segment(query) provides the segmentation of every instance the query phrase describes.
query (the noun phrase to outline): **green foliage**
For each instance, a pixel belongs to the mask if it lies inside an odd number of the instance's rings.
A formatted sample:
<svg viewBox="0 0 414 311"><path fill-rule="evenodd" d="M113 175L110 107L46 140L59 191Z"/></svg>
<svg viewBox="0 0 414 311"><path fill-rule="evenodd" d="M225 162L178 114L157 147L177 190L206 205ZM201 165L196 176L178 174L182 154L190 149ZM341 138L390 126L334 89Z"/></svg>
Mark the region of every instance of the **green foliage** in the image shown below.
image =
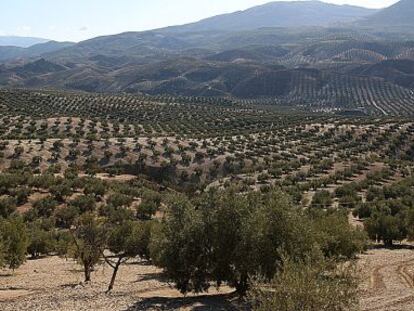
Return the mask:
<svg viewBox="0 0 414 311"><path fill-rule="evenodd" d="M96 205L96 201L94 196L90 195L82 195L77 197L68 203L69 205L70 206L76 208L80 213L91 212L95 210Z"/></svg>
<svg viewBox="0 0 414 311"><path fill-rule="evenodd" d="M4 253L5 253L4 260L6 264L9 268L14 270L21 266L26 260L26 253L29 241L27 230L22 218L18 217L13 217L6 220L2 220L0 223L0 235L3 241Z"/></svg>
<svg viewBox="0 0 414 311"><path fill-rule="evenodd" d="M121 265L131 258L138 257L149 259L149 247L151 232L151 222L134 222L127 219L117 224L109 223L109 230L107 230L107 237L106 248L110 251L111 255L108 256L104 255L106 261L114 270L111 280L108 287L108 291L112 290L113 288L118 270Z"/></svg>
<svg viewBox="0 0 414 311"><path fill-rule="evenodd" d="M319 243L323 252L326 257L336 258L351 259L357 254L361 253L366 249L368 238L364 231L355 229L352 228L348 221L347 215L340 212L333 212L326 215L320 214L314 219L315 230L319 235L320 238Z"/></svg>
<svg viewBox="0 0 414 311"><path fill-rule="evenodd" d="M370 238L375 241L382 241L387 247L392 246L394 241L401 241L407 238L413 238L414 218L414 178L408 177L391 185L382 187L374 186L369 187L367 195L367 202L358 205L354 212L355 215L365 219L365 228ZM381 179L390 174L385 170L378 174L379 178Z"/></svg>
<svg viewBox="0 0 414 311"><path fill-rule="evenodd" d="M66 207L57 209L54 214L54 215L56 222L56 226L60 228L66 229L70 229L80 214L80 211L78 207L70 204Z"/></svg>
<svg viewBox="0 0 414 311"><path fill-rule="evenodd" d="M155 214L160 206L161 202L161 197L158 193L151 191L145 191L142 196L142 200L141 204L137 207L137 217L142 220L147 220L151 219L154 214L155 216Z"/></svg>
<svg viewBox="0 0 414 311"><path fill-rule="evenodd" d="M207 290L213 281L219 286L225 282L234 287L241 293L246 292L250 275L260 274L270 281L280 268L281 254L284 253L294 260L299 261L319 248L326 256L351 258L365 247L365 239L362 233L353 231L343 218L336 220L334 215L317 222L292 205L286 194L276 190L263 194L252 193L246 196L238 194L231 189L224 192L212 192L203 195L192 202L181 196L171 198L167 215L163 223L154 227L151 248L151 255L155 263L164 268L167 274L181 292L185 293L190 291L199 292ZM325 226L338 226L335 228L325 228Z"/></svg>
<svg viewBox="0 0 414 311"><path fill-rule="evenodd" d="M123 207L129 207L132 203L134 199L133 197L120 193L115 193L111 195L110 195L107 201L107 204L115 209Z"/></svg>
<svg viewBox="0 0 414 311"><path fill-rule="evenodd" d="M62 183L55 185L51 186L49 190L53 197L59 202L65 202L65 197L66 197L72 194L73 191L72 190L71 185L65 182L62 182Z"/></svg>
<svg viewBox="0 0 414 311"><path fill-rule="evenodd" d="M51 217L55 210L58 205L58 203L53 197L49 196L35 202L33 205L34 211L38 217L44 217L46 218Z"/></svg>
<svg viewBox="0 0 414 311"><path fill-rule="evenodd" d="M15 198L11 197L7 197L5 198L1 198L0 201L0 217L7 218L11 216L16 210L16 205L17 203Z"/></svg>
<svg viewBox="0 0 414 311"><path fill-rule="evenodd" d="M57 255L60 256L67 256L71 251L72 246L73 248L73 237L71 233L67 231L58 231L55 237L55 250Z"/></svg>
<svg viewBox="0 0 414 311"><path fill-rule="evenodd" d="M209 257L207 253L209 249L208 241L208 237L205 233L205 226L203 222L201 213L195 210L189 201L184 196L176 196L171 199L169 214L165 222L162 226L155 226L153 232L154 238L151 243L151 257L156 265L164 268L168 276L175 282L178 289L183 293L192 291L199 292L209 289Z"/></svg>
<svg viewBox="0 0 414 311"><path fill-rule="evenodd" d="M328 191L324 190L322 191L320 191L316 192L313 198L311 203L311 207L316 208L324 208L324 209L328 208L332 206L333 202L331 195Z"/></svg>
<svg viewBox="0 0 414 311"><path fill-rule="evenodd" d="M84 191L85 195L92 195L96 197L101 197L105 194L107 189L105 183L99 180L95 179L90 179L85 186L85 187Z"/></svg>
<svg viewBox="0 0 414 311"><path fill-rule="evenodd" d="M367 220L366 225L366 229L370 238L376 241L383 241L386 246L392 246L394 241L402 241L407 235L407 230L404 221L399 217L379 212L374 214L371 218Z"/></svg>
<svg viewBox="0 0 414 311"><path fill-rule="evenodd" d="M281 269L275 276L269 284L265 284L261 281L257 281L253 284L252 289L249 293L249 297L255 311L267 311L271 310L286 311L349 311L358 309L358 281L355 275L354 267L338 266L333 262L326 261L322 259L317 260L308 258L300 261L289 259L283 259L281 265Z"/></svg>
<svg viewBox="0 0 414 311"><path fill-rule="evenodd" d="M102 225L92 213L86 213L80 217L77 222L75 231L73 233L73 240L74 246L72 256L84 267L85 282L89 282L91 279L91 273L95 265L101 261L102 255L105 245L105 232Z"/></svg>
<svg viewBox="0 0 414 311"><path fill-rule="evenodd" d="M27 252L33 257L31 258L36 258L42 255L47 255L55 250L55 241L53 232L45 230L42 226L42 223L37 222L30 224L28 231L29 240L29 244L27 248Z"/></svg>
<svg viewBox="0 0 414 311"><path fill-rule="evenodd" d="M109 251L116 257L125 257L130 258L138 256L142 258L149 259L149 246L151 227L151 222L139 222L126 220L120 224L109 225L109 229L107 243L106 245Z"/></svg>

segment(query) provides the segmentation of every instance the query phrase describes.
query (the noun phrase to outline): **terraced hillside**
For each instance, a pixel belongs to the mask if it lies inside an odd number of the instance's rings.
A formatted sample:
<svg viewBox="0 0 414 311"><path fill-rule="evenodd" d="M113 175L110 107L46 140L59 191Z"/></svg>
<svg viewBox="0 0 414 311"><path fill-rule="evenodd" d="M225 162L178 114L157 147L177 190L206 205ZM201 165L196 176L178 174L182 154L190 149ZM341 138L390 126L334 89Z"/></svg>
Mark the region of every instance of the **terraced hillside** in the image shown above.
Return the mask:
<svg viewBox="0 0 414 311"><path fill-rule="evenodd" d="M397 120L379 121L368 119L349 119L331 114L313 114L278 108L273 104L206 98L164 97L140 97L128 95L101 95L31 91L1 91L0 96L0 111L2 115L0 133L3 143L2 166L7 167L15 165L21 161L43 170L56 165L62 169L74 164L80 167L140 173L150 174L157 179L167 178L170 182L185 185L198 180L204 184L214 181L219 176L225 178L230 174L262 180L261 173L274 182L283 175L293 173L316 161L315 165L326 156L330 166L341 158L349 165L345 159L354 152L364 159L376 156L381 157L389 152L388 147L378 148L385 139L408 137L398 154L398 158L409 159L412 128L410 121ZM291 165L296 169L277 172L276 167ZM276 171L266 170L271 162ZM372 111L383 109L378 105ZM374 115L381 115L379 110ZM392 109L391 105L384 109Z"/></svg>
<svg viewBox="0 0 414 311"><path fill-rule="evenodd" d="M292 45L268 46L248 46L238 49L215 51L210 50L181 52L162 52L165 54L153 54L144 60L124 55L107 57L100 55L83 58L85 64L73 66L73 60L51 56L19 65L7 65L0 69L0 83L10 88L20 87L65 89L92 92L130 93L153 95L218 97L226 98L272 100L275 104L299 107L309 111L336 111L351 110L370 115L411 115L413 109L414 77L412 52L414 48L413 42L353 39L335 32L328 36L320 35L316 41Z"/></svg>
<svg viewBox="0 0 414 311"><path fill-rule="evenodd" d="M0 96L0 212L9 222L20 217L29 234L27 252L33 258L13 273L1 272L0 306L7 310L40 308L46 310L61 308L106 308L110 302L110 310L138 310L156 308L161 304L168 310L173 305L195 308L202 303L215 308L230 307L234 309L240 302L231 295L234 286L226 282L220 292L212 291L213 297L196 295L185 298L167 282L168 272L153 266L144 253L122 265L113 293L103 293L112 271L103 259L95 264L91 283L79 284L84 272L74 260L57 257L74 256L69 245L77 231L78 221L87 215L96 215L97 219L111 221L118 227L120 216L139 225L161 224L170 217L171 199L189 197L202 208L217 193L238 193L237 198L264 198L274 191L282 191L293 210L297 210L314 222L327 238L326 248L331 247L332 235L348 250L341 227L349 231L359 244L351 244L352 249L363 250L366 234L375 242L390 243L390 238L381 231L382 220L398 224L398 230L392 231L391 243L406 239L409 235L406 215L412 211L414 183L414 121L412 117L372 116L351 117L297 110L265 101L193 97L112 95L46 91L2 90ZM402 251L371 250L360 258L359 263L366 273L358 295L363 310L383 310L392 307L410 310L412 296L406 278L412 275L411 264L399 258L400 254L412 257L409 249ZM301 234L305 222L295 222ZM50 276L50 269L55 269L58 278ZM40 283L39 275L48 282L44 287ZM383 261L388 258L392 261L388 265ZM353 227L367 230L365 234ZM264 201L258 201L255 211ZM238 224L234 232L240 232ZM105 258L111 263L112 256Z"/></svg>

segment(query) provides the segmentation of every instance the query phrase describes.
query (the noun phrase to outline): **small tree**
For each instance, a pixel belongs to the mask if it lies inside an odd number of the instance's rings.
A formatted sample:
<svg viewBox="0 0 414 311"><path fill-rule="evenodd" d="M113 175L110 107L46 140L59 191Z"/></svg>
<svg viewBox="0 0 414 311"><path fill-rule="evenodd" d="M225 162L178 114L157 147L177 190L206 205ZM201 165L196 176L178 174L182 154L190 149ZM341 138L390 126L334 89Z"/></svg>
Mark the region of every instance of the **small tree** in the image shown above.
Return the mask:
<svg viewBox="0 0 414 311"><path fill-rule="evenodd" d="M5 252L4 260L8 267L14 271L24 263L26 259L26 254L27 248L29 241L27 233L26 227L21 217L14 217L7 220L3 220L0 224L0 235L3 240L3 244Z"/></svg>
<svg viewBox="0 0 414 311"><path fill-rule="evenodd" d="M8 197L0 199L0 217L7 218L11 216L16 210L16 199L11 197Z"/></svg>
<svg viewBox="0 0 414 311"><path fill-rule="evenodd" d="M321 208L326 209L332 206L333 202L331 195L328 191L324 190L316 192L312 200L311 207L316 208Z"/></svg>
<svg viewBox="0 0 414 311"><path fill-rule="evenodd" d="M53 233L49 231L44 230L41 225L42 224L37 222L30 224L29 229L29 243L27 251L33 258L37 258L41 255L46 255L54 250L54 244Z"/></svg>
<svg viewBox="0 0 414 311"><path fill-rule="evenodd" d="M111 254L109 257L104 254L104 259L113 270L113 273L108 288L107 292L112 291L118 271L120 266L125 263L130 259L138 256L147 259L149 258L149 247L151 223L147 222L138 222L126 221L115 225L110 225L110 229L108 234L107 247Z"/></svg>
<svg viewBox="0 0 414 311"><path fill-rule="evenodd" d="M383 241L386 247L391 247L394 241L400 241L404 239L407 235L407 230L405 225L402 219L397 216L388 215L382 212L378 212L371 217L371 218L367 220L366 225L366 229L370 238L376 241Z"/></svg>
<svg viewBox="0 0 414 311"><path fill-rule="evenodd" d="M84 268L85 282L91 282L91 273L96 264L98 264L101 260L101 255L104 249L105 241L105 237L104 230L101 224L92 213L86 213L78 219L75 230L72 232L73 236L74 249L73 256Z"/></svg>

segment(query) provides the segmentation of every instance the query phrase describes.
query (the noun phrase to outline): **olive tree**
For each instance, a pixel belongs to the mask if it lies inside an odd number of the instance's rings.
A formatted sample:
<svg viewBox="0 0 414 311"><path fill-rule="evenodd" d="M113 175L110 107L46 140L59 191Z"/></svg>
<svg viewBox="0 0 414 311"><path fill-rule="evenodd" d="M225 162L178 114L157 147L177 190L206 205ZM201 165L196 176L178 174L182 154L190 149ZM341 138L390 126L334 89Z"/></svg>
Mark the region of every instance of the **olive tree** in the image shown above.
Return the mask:
<svg viewBox="0 0 414 311"><path fill-rule="evenodd" d="M91 282L91 273L96 265L101 261L103 252L105 245L105 231L102 225L93 213L84 213L78 220L72 233L74 247L72 256L82 265L84 270L85 282Z"/></svg>
<svg viewBox="0 0 414 311"><path fill-rule="evenodd" d="M109 253L108 255L103 252L103 256L107 264L114 270L108 287L107 292L111 291L113 289L117 274L120 266L125 263L130 259L139 256L140 258L149 259L149 247L151 223L147 222L137 222L128 220L117 224L109 224L109 227L107 231L107 241L106 246Z"/></svg>

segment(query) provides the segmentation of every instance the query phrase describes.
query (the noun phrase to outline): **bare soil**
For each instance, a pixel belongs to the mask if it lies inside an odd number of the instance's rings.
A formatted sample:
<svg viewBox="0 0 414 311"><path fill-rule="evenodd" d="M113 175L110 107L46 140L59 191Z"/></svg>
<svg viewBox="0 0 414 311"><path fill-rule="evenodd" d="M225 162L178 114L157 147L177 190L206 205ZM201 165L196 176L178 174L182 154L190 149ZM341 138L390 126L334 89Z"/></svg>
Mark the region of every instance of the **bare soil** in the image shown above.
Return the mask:
<svg viewBox="0 0 414 311"><path fill-rule="evenodd" d="M210 310L242 310L231 288L225 287L218 291L213 289L206 295L191 295L183 296L164 279L160 270L153 266L140 262L133 262L121 267L113 292L106 294L105 290L110 278L112 270L106 265L98 266L94 272L91 284L82 284L83 276L80 266L71 260L67 260L57 257L50 257L34 260L28 260L23 266L13 273L7 270L0 271L0 310L5 311L47 310L45 311L112 310L116 311L161 310L205 311ZM358 264L360 268L362 281L360 299L361 311L414 311L414 250L410 245L390 250L378 248L361 255Z"/></svg>
<svg viewBox="0 0 414 311"><path fill-rule="evenodd" d="M390 250L388 249L379 249L373 250L362 256L359 264L364 272L363 283L361 287L361 293L360 302L362 311L414 311L414 250L409 247L401 247L403 248Z"/></svg>
<svg viewBox="0 0 414 311"><path fill-rule="evenodd" d="M106 265L98 266L92 276L92 282L88 284L82 284L83 276L80 266L71 260L67 260L57 257L50 257L34 260L29 260L20 268L13 273L5 270L0 273L0 310L5 311L45 310L45 311L114 310L132 311L137 310L236 310L229 300L229 295L233 290L225 287L219 291L212 289L207 295L199 296L188 295L184 297L162 278L161 271L153 266L131 261L129 264L120 268L114 290L107 295L105 291L111 276L112 270Z"/></svg>

